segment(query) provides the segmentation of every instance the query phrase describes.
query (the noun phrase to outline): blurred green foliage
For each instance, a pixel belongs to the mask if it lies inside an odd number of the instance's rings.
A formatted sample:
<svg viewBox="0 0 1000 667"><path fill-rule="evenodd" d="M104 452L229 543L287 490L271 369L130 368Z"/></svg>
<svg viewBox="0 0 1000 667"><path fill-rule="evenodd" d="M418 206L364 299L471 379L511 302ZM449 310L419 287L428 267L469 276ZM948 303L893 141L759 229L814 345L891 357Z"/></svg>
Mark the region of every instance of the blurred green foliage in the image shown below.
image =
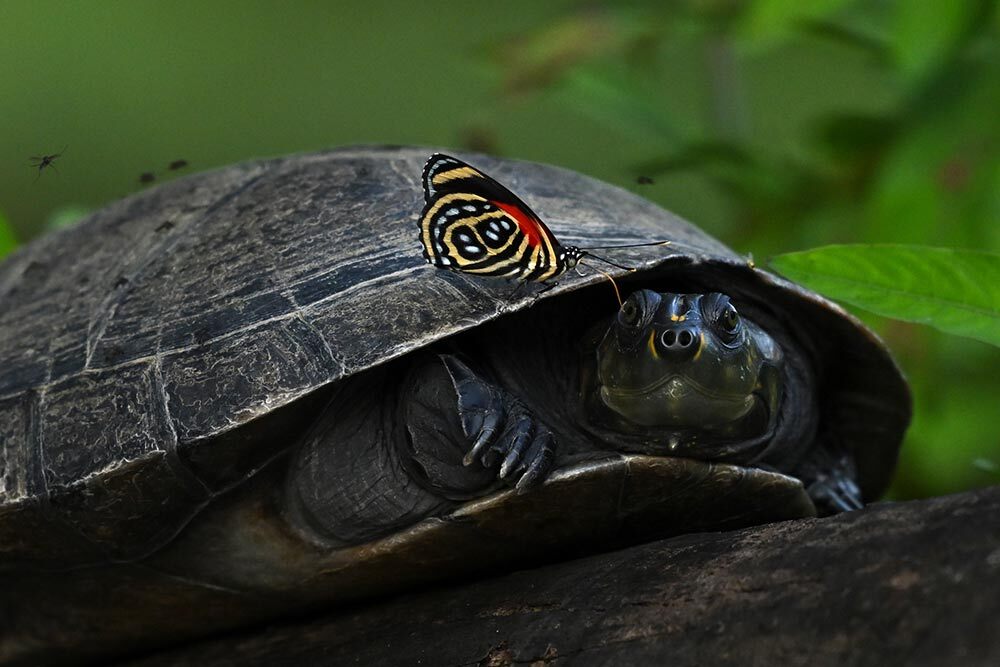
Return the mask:
<svg viewBox="0 0 1000 667"><path fill-rule="evenodd" d="M564 165L639 192L757 258L832 243L901 243L1000 251L1000 24L995 1L823 0L683 0L612 2L404 3L387 0L344 0L286 5L259 0L93 3L37 1L0 3L0 204L16 237L24 241L77 214L56 212L95 208L140 188L139 174L153 171L158 182L176 176L166 165L183 157L197 170L254 157L365 142L457 146ZM916 411L893 492L898 497L932 495L998 481L980 462L1000 461L1000 424L996 418L1000 351L985 344L861 313L887 339L913 383ZM56 173L35 174L26 158L68 146ZM0 255L10 230L0 221Z"/></svg>
<svg viewBox="0 0 1000 667"><path fill-rule="evenodd" d="M12 250L17 246L18 242L12 229L1 212L0 215L0 258Z"/></svg>
<svg viewBox="0 0 1000 667"><path fill-rule="evenodd" d="M562 56L533 61L522 55L543 52L514 43L507 50L520 55L497 60L507 85L505 96L524 95L525 82L536 82L533 99L558 98L569 113L582 114L621 138L630 176L657 183L642 192L715 232L739 249L761 255L833 243L910 243L999 251L1000 243L1000 27L994 2L824 2L694 0L571 13L523 38L548 43L552 34L572 34L567 25L584 22L603 36L594 50L564 46ZM1000 436L996 410L1000 354L994 347L859 313L883 334L900 359L915 388L915 420L905 446L893 493L899 497L936 494L997 481L975 462L1000 460ZM863 250L853 249L851 257L825 252L826 276L805 276L802 265L820 255L797 256L800 276L824 284L830 292L886 314L927 321L996 343L997 290L996 255L883 249L862 261ZM900 281L906 276L911 294L887 299L882 279ZM854 269L865 284L849 290L831 278ZM950 309L928 309L926 299L947 297ZM673 63L682 57L694 77L678 72ZM795 259L786 256L782 267L795 276ZM961 308L972 304L985 310L971 316ZM678 103L694 90L695 102Z"/></svg>
<svg viewBox="0 0 1000 667"><path fill-rule="evenodd" d="M46 219L45 226L45 230L52 230L72 225L83 218L91 212L90 208L80 205L69 205L57 208L52 211Z"/></svg>

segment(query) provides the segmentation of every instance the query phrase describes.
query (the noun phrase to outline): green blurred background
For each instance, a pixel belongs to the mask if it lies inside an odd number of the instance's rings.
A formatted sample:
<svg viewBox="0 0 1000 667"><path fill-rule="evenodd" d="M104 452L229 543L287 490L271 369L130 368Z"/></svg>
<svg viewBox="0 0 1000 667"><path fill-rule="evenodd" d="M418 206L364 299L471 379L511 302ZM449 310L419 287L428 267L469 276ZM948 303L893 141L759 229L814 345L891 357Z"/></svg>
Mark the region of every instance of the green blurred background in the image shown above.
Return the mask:
<svg viewBox="0 0 1000 667"><path fill-rule="evenodd" d="M836 242L905 242L1000 251L1000 17L993 1L881 0L605 2L406 3L383 0L324 2L31 2L0 3L0 253L142 187L139 174L153 171L157 181L246 159L358 143L396 143L459 147L563 165L631 189L686 217L763 264L771 254ZM915 416L891 495L899 498L931 495L1000 482L1000 353L996 348L922 327L867 317L888 341L914 384ZM32 169L28 156L59 153L56 171ZM178 158L191 163L183 172L166 170Z"/></svg>

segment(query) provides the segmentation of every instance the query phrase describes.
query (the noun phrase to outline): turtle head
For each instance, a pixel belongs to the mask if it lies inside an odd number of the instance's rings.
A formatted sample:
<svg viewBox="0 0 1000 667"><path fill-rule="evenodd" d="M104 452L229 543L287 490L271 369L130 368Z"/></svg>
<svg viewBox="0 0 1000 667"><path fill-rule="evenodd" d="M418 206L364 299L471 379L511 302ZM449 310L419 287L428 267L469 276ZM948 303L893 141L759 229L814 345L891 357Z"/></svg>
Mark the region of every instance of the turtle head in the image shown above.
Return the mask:
<svg viewBox="0 0 1000 667"><path fill-rule="evenodd" d="M619 310L597 348L597 397L624 424L638 430L715 431L730 437L749 437L766 429L779 397L781 352L774 340L755 324L742 317L727 295L716 292L700 294L678 294L642 290L632 293Z"/></svg>

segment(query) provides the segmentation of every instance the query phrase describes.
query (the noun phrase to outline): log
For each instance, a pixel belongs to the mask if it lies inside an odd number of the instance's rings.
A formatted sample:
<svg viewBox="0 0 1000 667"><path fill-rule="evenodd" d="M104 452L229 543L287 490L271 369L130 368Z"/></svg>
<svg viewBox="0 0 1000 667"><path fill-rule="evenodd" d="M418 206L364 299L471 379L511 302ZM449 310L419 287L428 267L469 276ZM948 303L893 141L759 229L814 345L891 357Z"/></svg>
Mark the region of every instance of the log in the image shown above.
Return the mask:
<svg viewBox="0 0 1000 667"><path fill-rule="evenodd" d="M931 500L877 504L861 511L824 519L803 519L729 532L692 534L476 582L409 594L334 613L196 643L128 662L132 666L293 664L298 667L339 664L402 665L683 665L1000 665L1000 486Z"/></svg>

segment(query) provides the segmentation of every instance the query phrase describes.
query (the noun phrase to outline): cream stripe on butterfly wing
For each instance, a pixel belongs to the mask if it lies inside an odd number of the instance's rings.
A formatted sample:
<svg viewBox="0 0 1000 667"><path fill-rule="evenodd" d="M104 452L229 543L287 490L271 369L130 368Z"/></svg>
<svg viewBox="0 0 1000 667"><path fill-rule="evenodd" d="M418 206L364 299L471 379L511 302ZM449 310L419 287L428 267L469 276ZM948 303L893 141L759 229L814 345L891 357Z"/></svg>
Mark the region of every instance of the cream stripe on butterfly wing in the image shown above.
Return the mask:
<svg viewBox="0 0 1000 667"><path fill-rule="evenodd" d="M538 216L515 196L511 193L512 202L497 203L516 223L523 234L527 237L532 250L529 254L524 255L521 275L524 280L546 280L564 272L568 268L557 260L564 250L556 238Z"/></svg>
<svg viewBox="0 0 1000 667"><path fill-rule="evenodd" d="M484 275L519 275L522 271L509 265L519 262L519 255L527 250L527 242L516 223L490 202L474 195L456 193L445 195L430 209L428 219L434 246L455 261L448 265L457 270Z"/></svg>
<svg viewBox="0 0 1000 667"><path fill-rule="evenodd" d="M460 270L467 270L468 265L489 256L486 248L473 226L464 220L459 220L445 228L443 241L450 254L457 258Z"/></svg>
<svg viewBox="0 0 1000 667"><path fill-rule="evenodd" d="M486 180L482 174L470 166L455 158L441 154L434 154L426 161L422 174L425 205L418 224L424 259L435 266L454 269L461 263L461 258L443 244L444 232L451 223L451 219L461 215L460 209L451 204L460 204L459 199L484 199L470 193L462 193L462 181ZM450 190L452 195L446 194Z"/></svg>
<svg viewBox="0 0 1000 667"><path fill-rule="evenodd" d="M541 268L541 272L528 279L543 281L555 276L557 273L561 273L557 262L558 254L561 250L561 246L555 237L539 217L537 221L542 231L542 239L544 247L544 264Z"/></svg>
<svg viewBox="0 0 1000 667"><path fill-rule="evenodd" d="M504 212L492 206L487 212L477 218L475 226L477 232L489 251L491 255L496 255L509 245L516 234L516 227L509 219Z"/></svg>
<svg viewBox="0 0 1000 667"><path fill-rule="evenodd" d="M423 180L427 214L421 219L426 257L434 264L469 273L544 281L560 275L569 267L561 259L564 253L562 246L543 222L525 203L499 182L460 160L443 154L434 154L424 166ZM448 218L445 214L450 211L459 214ZM443 207L446 200L451 208Z"/></svg>
<svg viewBox="0 0 1000 667"><path fill-rule="evenodd" d="M481 256L477 253L470 252L465 259L477 258L470 262L462 264L460 270L484 276L495 276L514 277L522 275L529 268L525 263L525 259L533 250L528 239L517 224L504 213L497 217L492 210L479 218L474 224L478 238L486 248L487 252L486 256ZM467 242L456 235L457 226L450 237L446 234L446 242L451 240L451 244L459 248ZM492 232L501 239L495 245L486 233ZM468 235L468 226L462 225L463 234ZM500 230L498 235L495 230Z"/></svg>
<svg viewBox="0 0 1000 667"><path fill-rule="evenodd" d="M465 178L480 179L486 178L482 173L469 165L455 158L441 154L433 154L425 164L422 175L422 181L426 203L431 203L440 193L442 186L448 183L456 185L454 182Z"/></svg>
<svg viewBox="0 0 1000 667"><path fill-rule="evenodd" d="M503 184L461 160L442 154L433 154L425 166L424 173L425 196L433 197L443 196L447 193L463 193L488 200L506 212L510 218L529 239L532 246L542 245L547 258L546 267L551 266L555 261L561 249L560 244L538 215L523 201Z"/></svg>
<svg viewBox="0 0 1000 667"><path fill-rule="evenodd" d="M455 248L447 242L447 231L469 214L463 207L471 205L483 205L485 200L474 195L456 193L445 195L426 205L419 224L421 232L420 238L423 246L425 259L438 267L457 268L462 261Z"/></svg>
<svg viewBox="0 0 1000 667"><path fill-rule="evenodd" d="M508 256L515 253L514 243L518 241L518 235L511 222L512 231L502 236L493 230L503 230L502 218L497 218L493 205L478 202L469 202L461 205L460 209L470 215L449 222L448 226L444 229L442 241L449 254L457 259L459 270L484 274L492 274L491 269ZM485 211L480 215L476 214Z"/></svg>
<svg viewBox="0 0 1000 667"><path fill-rule="evenodd" d="M442 221L438 220L438 216L444 203L440 201L426 203L418 224L420 232L420 239L425 260L436 266L446 267L452 264L452 260L446 256L446 250L440 242L440 238L443 227Z"/></svg>
<svg viewBox="0 0 1000 667"><path fill-rule="evenodd" d="M513 242L517 242L518 246L510 245L504 253L462 267L462 271L479 275L488 276L518 277L524 274L527 269L524 263L524 257L532 250L527 240L523 235L519 234L511 238Z"/></svg>
<svg viewBox="0 0 1000 667"><path fill-rule="evenodd" d="M516 225L491 203L478 196L461 193L445 194L429 207L422 220L422 240L425 246L425 257L431 254L433 264L461 270L468 270L470 264L481 262L489 263L490 257L505 253L515 240Z"/></svg>
<svg viewBox="0 0 1000 667"><path fill-rule="evenodd" d="M550 248L550 254L546 254L546 265L539 270L536 275L531 276L529 279L543 282L549 280L553 279L564 273L568 270L568 266L562 259L564 251L562 246L558 246L558 249L554 248Z"/></svg>

